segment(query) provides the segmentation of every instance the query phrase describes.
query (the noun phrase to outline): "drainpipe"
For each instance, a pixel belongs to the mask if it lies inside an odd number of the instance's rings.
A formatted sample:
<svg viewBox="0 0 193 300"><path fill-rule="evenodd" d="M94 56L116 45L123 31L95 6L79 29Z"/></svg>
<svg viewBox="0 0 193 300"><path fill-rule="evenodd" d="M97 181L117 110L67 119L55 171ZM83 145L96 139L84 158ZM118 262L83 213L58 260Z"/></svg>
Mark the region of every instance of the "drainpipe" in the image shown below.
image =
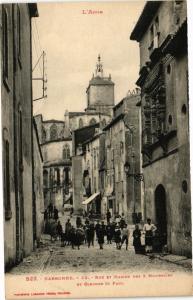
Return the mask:
<svg viewBox="0 0 193 300"><path fill-rule="evenodd" d="M33 240L33 249L35 249L37 236L36 227L36 199L34 183L34 166L35 168L34 161L34 151L33 144L34 146L33 135L33 96L32 77L32 31L31 20L31 16L30 18L30 69L31 93L31 133L31 152L32 158L31 156L32 162L32 216Z"/></svg>
<svg viewBox="0 0 193 300"><path fill-rule="evenodd" d="M15 221L16 223L16 263L19 263L21 259L20 258L20 227L19 216L20 218L19 210L18 189L18 176L17 172L18 168L18 163L17 142L17 128L16 124L17 120L17 109L16 105L17 101L16 96L16 85L15 81L16 71L16 55L15 51L16 47L15 34L15 30L14 26L15 22L14 17L14 10L15 4L12 4L12 20L13 40L13 63L14 61L13 68L13 109L14 139L14 177L15 197L16 217Z"/></svg>

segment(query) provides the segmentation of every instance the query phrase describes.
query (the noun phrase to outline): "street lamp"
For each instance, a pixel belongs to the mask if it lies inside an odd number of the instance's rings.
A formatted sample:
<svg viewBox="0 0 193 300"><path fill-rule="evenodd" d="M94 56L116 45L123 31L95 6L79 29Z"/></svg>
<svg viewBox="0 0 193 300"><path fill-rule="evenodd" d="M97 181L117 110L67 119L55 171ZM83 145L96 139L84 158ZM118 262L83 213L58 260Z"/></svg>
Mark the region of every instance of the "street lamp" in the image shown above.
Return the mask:
<svg viewBox="0 0 193 300"><path fill-rule="evenodd" d="M124 166L125 174L126 172L127 177L134 177L134 178L137 182L144 181L144 177L143 173L130 173L131 166L130 165L127 161Z"/></svg>

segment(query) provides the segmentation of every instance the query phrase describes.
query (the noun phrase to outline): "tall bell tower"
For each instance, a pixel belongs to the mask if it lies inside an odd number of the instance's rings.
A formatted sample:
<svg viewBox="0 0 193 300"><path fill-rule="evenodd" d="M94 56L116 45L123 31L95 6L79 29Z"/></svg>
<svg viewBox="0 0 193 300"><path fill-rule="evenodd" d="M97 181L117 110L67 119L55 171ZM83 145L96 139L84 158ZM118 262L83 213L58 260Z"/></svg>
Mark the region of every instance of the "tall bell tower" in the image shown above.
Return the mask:
<svg viewBox="0 0 193 300"><path fill-rule="evenodd" d="M112 80L111 81L111 76L110 74L107 78L103 76L103 65L102 63L100 54L99 53L96 67L95 74L89 82L89 85L86 91L87 95L87 107L86 111L94 111L110 115L112 115L112 109L114 105L114 84Z"/></svg>

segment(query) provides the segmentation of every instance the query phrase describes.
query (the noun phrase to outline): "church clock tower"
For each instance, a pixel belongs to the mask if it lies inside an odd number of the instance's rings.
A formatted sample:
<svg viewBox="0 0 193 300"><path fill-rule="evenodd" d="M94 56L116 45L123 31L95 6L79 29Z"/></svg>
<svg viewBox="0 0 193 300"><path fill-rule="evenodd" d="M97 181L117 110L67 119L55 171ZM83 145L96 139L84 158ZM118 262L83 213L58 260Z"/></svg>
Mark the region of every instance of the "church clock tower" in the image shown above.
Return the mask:
<svg viewBox="0 0 193 300"><path fill-rule="evenodd" d="M87 107L86 111L93 111L110 115L112 115L112 109L114 105L114 84L111 79L111 75L108 76L110 77L104 77L103 74L103 66L102 64L100 55L98 55L98 61L96 65L95 76L93 73L93 78L89 81L89 85L86 91L87 95Z"/></svg>

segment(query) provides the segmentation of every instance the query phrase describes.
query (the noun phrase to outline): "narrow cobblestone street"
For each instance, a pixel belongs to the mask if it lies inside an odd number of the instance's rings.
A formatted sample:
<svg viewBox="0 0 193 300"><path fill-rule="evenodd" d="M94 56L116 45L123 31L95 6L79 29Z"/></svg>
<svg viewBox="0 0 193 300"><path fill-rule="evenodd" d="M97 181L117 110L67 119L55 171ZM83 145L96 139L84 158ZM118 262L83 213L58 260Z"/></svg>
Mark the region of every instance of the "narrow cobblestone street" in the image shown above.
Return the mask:
<svg viewBox="0 0 193 300"><path fill-rule="evenodd" d="M10 271L10 274L37 273L37 274L46 273L58 273L62 272L63 274L73 272L91 272L116 271L120 270L132 272L147 272L151 271L170 272L183 272L190 273L190 268L182 266L156 258L143 255L137 255L134 253L134 249L132 245L132 234L130 233L129 247L127 252L124 245L121 250L117 250L115 244L108 245L105 239L104 249L100 250L96 239L94 246L89 248L86 244L82 245L79 250L76 248L72 250L71 246L61 247L61 242L58 240L52 243L49 235L43 235L42 240L41 247L32 253L32 255L24 259L24 261ZM64 225L69 215L60 215L60 220L64 229ZM70 223L75 224L75 218L72 218Z"/></svg>

